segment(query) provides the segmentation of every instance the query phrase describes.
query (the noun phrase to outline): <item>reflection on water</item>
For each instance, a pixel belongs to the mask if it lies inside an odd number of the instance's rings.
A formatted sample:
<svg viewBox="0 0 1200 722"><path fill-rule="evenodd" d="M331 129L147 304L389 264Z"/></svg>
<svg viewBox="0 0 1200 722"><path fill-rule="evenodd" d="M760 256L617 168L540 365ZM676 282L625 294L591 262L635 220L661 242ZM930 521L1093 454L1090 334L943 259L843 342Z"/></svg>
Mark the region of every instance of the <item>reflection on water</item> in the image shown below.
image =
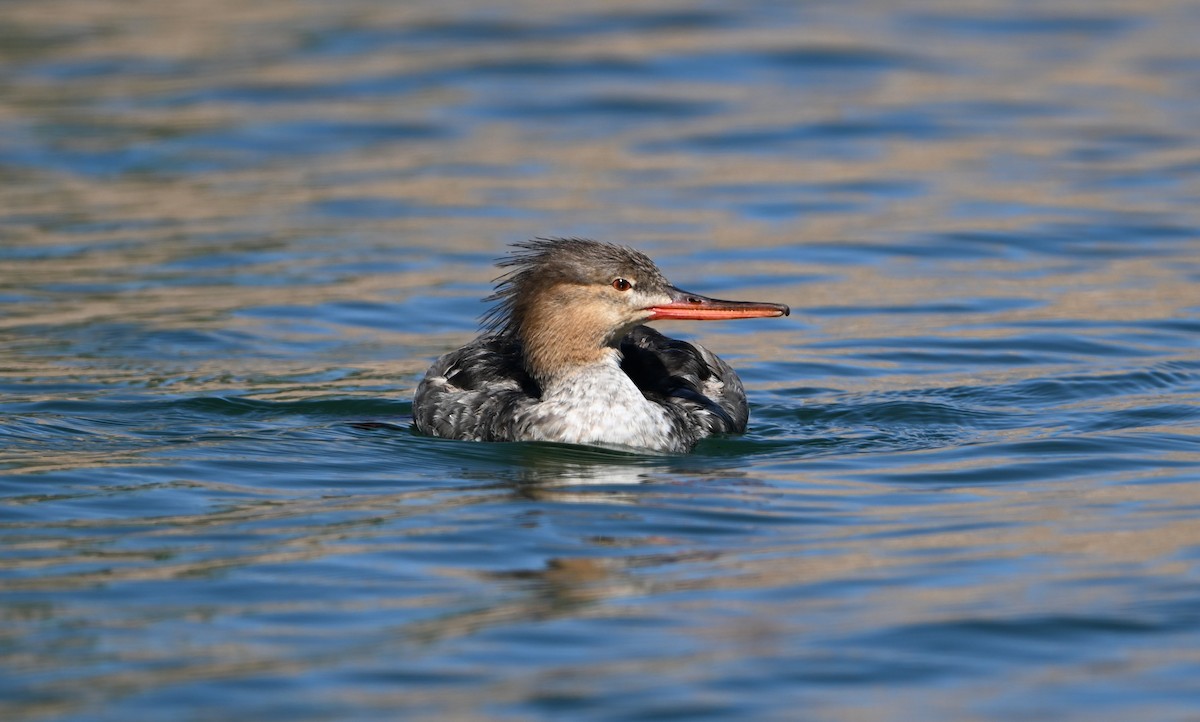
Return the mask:
<svg viewBox="0 0 1200 722"><path fill-rule="evenodd" d="M632 3L214 3L15 0L0 23L0 689L3 720L256 719L793 719L798 708L814 719L1187 719L1195 715L1199 630L1200 242L1200 89L1196 7L1174 0L1140 6L1000 3ZM418 437L409 430L411 389L431 359L471 338L503 245L537 235L579 235L630 243L653 255L673 282L720 297L770 297L793 305L787 322L662 326L703 342L739 368L753 403L748 435L704 441L691 456L650 456L555 445L473 444Z"/></svg>

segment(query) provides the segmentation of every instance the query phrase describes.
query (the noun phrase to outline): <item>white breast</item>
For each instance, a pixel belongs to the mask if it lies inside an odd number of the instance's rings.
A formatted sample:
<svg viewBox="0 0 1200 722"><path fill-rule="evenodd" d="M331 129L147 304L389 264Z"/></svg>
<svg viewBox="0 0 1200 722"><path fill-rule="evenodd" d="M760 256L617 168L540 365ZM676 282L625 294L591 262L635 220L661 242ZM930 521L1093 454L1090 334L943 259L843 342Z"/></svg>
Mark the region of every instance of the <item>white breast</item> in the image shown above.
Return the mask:
<svg viewBox="0 0 1200 722"><path fill-rule="evenodd" d="M524 410L517 424L518 440L547 441L592 445L628 446L661 451L675 450L668 416L662 408L647 400L619 366L619 358L615 353L602 363L581 368L556 380L554 386L544 389L541 401Z"/></svg>

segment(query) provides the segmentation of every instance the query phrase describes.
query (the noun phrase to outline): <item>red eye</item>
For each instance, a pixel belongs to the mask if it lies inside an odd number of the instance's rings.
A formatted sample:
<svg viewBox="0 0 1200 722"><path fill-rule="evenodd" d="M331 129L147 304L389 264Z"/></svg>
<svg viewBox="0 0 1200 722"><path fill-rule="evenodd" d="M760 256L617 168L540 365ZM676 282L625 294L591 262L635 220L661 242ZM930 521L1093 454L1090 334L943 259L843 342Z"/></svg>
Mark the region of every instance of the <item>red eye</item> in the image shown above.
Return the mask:
<svg viewBox="0 0 1200 722"><path fill-rule="evenodd" d="M617 278L612 281L612 287L619 291L627 291L632 288L632 284L627 280L623 278Z"/></svg>

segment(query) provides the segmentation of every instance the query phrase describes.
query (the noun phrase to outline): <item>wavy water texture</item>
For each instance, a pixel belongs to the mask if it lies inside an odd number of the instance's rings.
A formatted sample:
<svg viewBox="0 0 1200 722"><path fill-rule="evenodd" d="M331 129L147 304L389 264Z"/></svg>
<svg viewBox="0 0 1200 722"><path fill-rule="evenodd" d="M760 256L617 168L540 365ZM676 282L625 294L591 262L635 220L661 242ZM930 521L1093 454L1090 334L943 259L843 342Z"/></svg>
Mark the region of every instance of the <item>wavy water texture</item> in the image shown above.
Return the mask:
<svg viewBox="0 0 1200 722"><path fill-rule="evenodd" d="M1190 720L1200 711L1200 209L1200 12L1183 0L1131 4L891 3L497 2L125 2L9 0L0 27L0 717L6 721L253 720L994 720ZM411 390L432 359L472 338L505 244L543 235L582 235L633 244L656 258L673 283L714 296L788 302L791 318L660 327L704 343L739 369L752 401L748 434L704 440L691 455L661 456L546 444L477 444L422 437L411 430Z"/></svg>

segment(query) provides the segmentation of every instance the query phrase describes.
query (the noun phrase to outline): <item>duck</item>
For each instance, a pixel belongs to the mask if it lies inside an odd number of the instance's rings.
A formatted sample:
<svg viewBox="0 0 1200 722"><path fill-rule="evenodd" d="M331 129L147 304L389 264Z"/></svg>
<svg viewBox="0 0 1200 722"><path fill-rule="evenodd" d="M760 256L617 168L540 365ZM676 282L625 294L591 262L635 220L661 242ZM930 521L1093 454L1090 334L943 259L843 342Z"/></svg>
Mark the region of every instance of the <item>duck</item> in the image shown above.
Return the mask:
<svg viewBox="0 0 1200 722"><path fill-rule="evenodd" d="M730 365L700 344L671 338L645 324L661 320L726 320L789 316L790 307L779 303L719 300L675 288L647 255L628 246L582 238L539 238L517 244L497 265L506 272L495 280L494 293L483 300L494 304L482 319L481 334L467 345L438 357L419 383L412 402L415 431L428 436L480 442L549 442L659 453L688 453L703 437L745 433L750 411L742 382Z"/></svg>

